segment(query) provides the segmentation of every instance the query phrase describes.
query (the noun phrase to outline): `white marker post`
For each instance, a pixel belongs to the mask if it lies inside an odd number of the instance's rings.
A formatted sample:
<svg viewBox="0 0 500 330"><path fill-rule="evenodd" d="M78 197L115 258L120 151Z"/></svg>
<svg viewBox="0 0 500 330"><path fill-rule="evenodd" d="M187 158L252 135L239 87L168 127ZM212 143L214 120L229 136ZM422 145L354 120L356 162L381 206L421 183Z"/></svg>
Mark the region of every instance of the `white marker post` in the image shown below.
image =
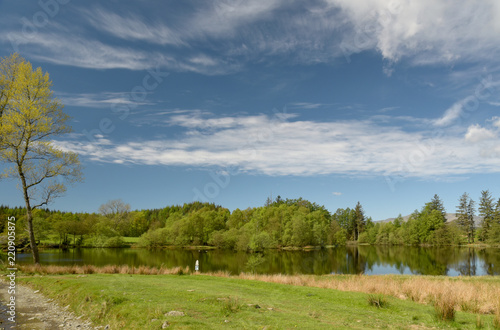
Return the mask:
<svg viewBox="0 0 500 330"><path fill-rule="evenodd" d="M195 271L199 271L199 260L196 260L195 265Z"/></svg>

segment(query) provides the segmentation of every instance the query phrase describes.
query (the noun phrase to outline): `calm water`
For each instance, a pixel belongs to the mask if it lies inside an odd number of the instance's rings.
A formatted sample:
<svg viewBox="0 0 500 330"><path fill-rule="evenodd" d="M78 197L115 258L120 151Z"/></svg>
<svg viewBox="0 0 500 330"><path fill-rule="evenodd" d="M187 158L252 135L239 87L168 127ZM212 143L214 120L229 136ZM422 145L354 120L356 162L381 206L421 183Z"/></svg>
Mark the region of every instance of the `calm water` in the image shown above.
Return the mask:
<svg viewBox="0 0 500 330"><path fill-rule="evenodd" d="M390 246L354 246L310 251L280 251L271 250L264 253L264 262L254 269L259 273L308 274L411 274L456 276L461 275L500 275L500 249L480 249L451 247L443 248L434 248ZM189 266L194 269L195 260L199 260L201 271L227 270L234 274L250 270L246 266L250 253L214 250L153 250L124 248L126 249L91 249L43 250L40 255L42 264L73 265L92 264L98 266L112 264L136 266L140 265L173 267L180 266ZM32 259L30 254L17 254L17 263L31 263Z"/></svg>

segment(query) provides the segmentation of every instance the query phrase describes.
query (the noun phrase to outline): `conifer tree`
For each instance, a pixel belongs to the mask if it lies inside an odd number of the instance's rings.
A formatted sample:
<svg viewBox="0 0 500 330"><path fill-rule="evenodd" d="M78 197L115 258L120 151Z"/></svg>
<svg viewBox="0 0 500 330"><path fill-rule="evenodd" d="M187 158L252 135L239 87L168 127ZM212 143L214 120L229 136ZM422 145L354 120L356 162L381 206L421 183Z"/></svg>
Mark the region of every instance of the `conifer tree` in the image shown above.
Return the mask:
<svg viewBox="0 0 500 330"><path fill-rule="evenodd" d="M459 226L463 229L467 236L468 242L469 244L474 242L474 232L475 228L474 225L475 203L469 196L466 192L459 198L459 205L457 206L457 210L456 215Z"/></svg>
<svg viewBox="0 0 500 330"><path fill-rule="evenodd" d="M366 223L365 214L364 216L364 211L359 201L358 202L354 210L354 219L356 235L354 239L356 240L359 239L359 234L364 230Z"/></svg>
<svg viewBox="0 0 500 330"><path fill-rule="evenodd" d="M443 223L446 222L446 212L443 203L440 198L436 193L431 201L431 211L434 210L438 210L441 214Z"/></svg>
<svg viewBox="0 0 500 330"><path fill-rule="evenodd" d="M478 210L479 214L482 218L481 226L482 228L481 234L481 238L484 242L487 238L490 230L495 216L495 211L493 199L489 190L481 190L481 196Z"/></svg>

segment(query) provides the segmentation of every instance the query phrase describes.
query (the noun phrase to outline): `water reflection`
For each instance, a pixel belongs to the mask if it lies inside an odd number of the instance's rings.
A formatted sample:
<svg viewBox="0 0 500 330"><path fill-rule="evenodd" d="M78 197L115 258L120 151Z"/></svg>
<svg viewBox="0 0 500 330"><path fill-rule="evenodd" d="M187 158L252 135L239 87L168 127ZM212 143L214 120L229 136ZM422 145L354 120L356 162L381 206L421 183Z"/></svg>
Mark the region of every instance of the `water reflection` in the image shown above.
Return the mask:
<svg viewBox="0 0 500 330"><path fill-rule="evenodd" d="M344 247L307 251L283 251L269 250L264 253L265 261L254 270L259 273L306 274L401 274L446 275L454 276L461 275L473 276L478 275L500 275L500 249L486 248L482 249L449 247L413 247L391 246L348 246ZM190 266L193 270L196 259L200 261L200 271L226 270L234 274L247 271L246 266L250 253L215 250L187 250L183 249L169 250L125 249L71 249L69 250L43 250L40 255L42 264L75 265L91 264L101 266L110 264L127 265L138 267L142 265L163 267ZM31 263L31 254L17 254L18 263Z"/></svg>

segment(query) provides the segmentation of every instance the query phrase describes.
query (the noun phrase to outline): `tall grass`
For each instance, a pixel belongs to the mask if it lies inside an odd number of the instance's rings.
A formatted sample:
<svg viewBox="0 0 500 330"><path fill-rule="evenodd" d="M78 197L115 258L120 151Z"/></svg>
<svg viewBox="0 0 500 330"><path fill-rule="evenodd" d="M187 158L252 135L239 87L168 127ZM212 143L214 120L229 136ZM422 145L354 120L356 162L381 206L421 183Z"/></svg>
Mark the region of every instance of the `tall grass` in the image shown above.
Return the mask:
<svg viewBox="0 0 500 330"><path fill-rule="evenodd" d="M456 301L454 295L449 291L443 293L441 292L436 294L433 302L436 316L438 320L449 321L453 321L455 318L455 311Z"/></svg>
<svg viewBox="0 0 500 330"><path fill-rule="evenodd" d="M455 310L484 314L493 314L497 309L495 302L500 295L500 283L494 279L490 281L476 280L472 278L456 278L421 276L400 276L388 275L378 276L356 275L327 275L323 276L305 275L286 275L278 274L274 275L240 274L237 278L300 286L308 286L333 289L337 290L361 292L371 294L380 294L427 304L453 305ZM216 276L229 277L230 275L219 272L210 274Z"/></svg>
<svg viewBox="0 0 500 330"><path fill-rule="evenodd" d="M500 298L498 298L497 303L497 307L495 313L495 315L493 321L493 325L495 329L500 329Z"/></svg>
<svg viewBox="0 0 500 330"><path fill-rule="evenodd" d="M190 274L190 270L189 266L184 268L182 267L167 268L163 267L155 267L141 266L137 267L125 265L108 265L99 267L91 265L75 266L40 265L21 265L17 268L23 272L29 274L92 274L96 273L103 274L130 274L153 275L179 275Z"/></svg>

